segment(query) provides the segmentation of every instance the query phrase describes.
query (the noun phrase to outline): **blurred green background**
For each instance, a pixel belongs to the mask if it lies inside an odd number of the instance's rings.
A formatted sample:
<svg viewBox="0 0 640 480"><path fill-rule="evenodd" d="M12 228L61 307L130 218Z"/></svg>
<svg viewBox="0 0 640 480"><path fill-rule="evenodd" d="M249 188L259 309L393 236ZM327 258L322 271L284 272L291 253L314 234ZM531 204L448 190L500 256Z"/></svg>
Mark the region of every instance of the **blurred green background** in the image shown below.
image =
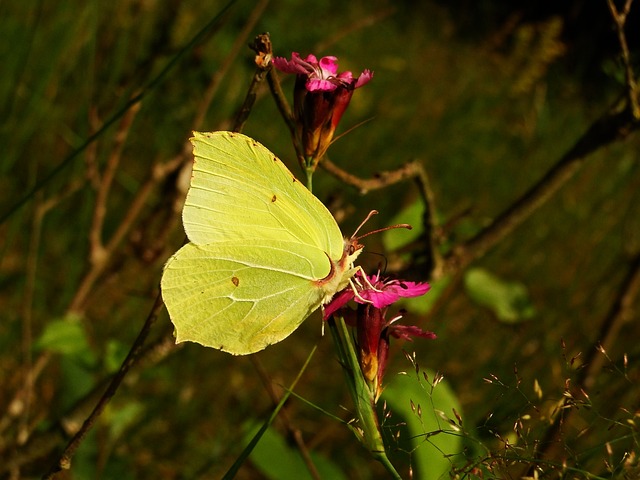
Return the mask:
<svg viewBox="0 0 640 480"><path fill-rule="evenodd" d="M367 120L335 143L328 152L333 162L363 178L418 158L425 164L435 196L437 221L443 228L443 252L478 232L537 181L626 89L612 22L604 1L543 2L526 8L509 2L361 2L238 1L190 48L184 48L227 5L221 2L123 0L103 2L45 1L0 3L1 198L0 321L0 478L38 478L47 471L128 351L154 302L164 261L181 245L180 205L188 179L180 168L190 131L229 129L254 74L253 53L246 46L258 32L270 32L275 55L289 57L292 51L339 56L341 70L374 70L373 82L356 91L339 130L343 132ZM573 389L588 354L601 339L601 329L640 253L640 140L633 134L594 153L560 191L467 272L433 280L432 308L412 307L404 322L437 332L438 340L393 344L387 380L415 368L400 351L414 352L420 367L441 372L461 406L463 450L442 453L460 478L518 478L531 462L537 442L549 431L552 412L568 390L576 397L562 412L568 417L542 478L559 478L564 460L573 469L563 478L638 478L638 298L632 295L626 320L618 324L586 397ZM314 316L288 339L248 359L193 345L172 347L170 323L164 310L154 328L143 361L130 373L63 478L219 478L242 450L248 432L274 408L265 383L279 391L293 380L314 344L320 346L296 390L301 397L348 421L350 401L328 337L320 338L321 322ZM386 478L344 426L294 398L285 410L309 446L350 479ZM344 232L351 232L371 208L381 211L369 228L386 226L419 198L414 183L406 182L363 195L319 170L314 179L314 192L336 212ZM244 131L270 148L299 174L287 129L264 85ZM249 461L237 478L270 478L257 461ZM398 446L393 455L406 476L414 455ZM380 236L367 239L368 252L386 253ZM381 257L372 255L362 260L375 268ZM290 97L294 78L281 78ZM639 5L633 5L631 22L637 27ZM130 109L131 99L141 94L142 100Z"/></svg>

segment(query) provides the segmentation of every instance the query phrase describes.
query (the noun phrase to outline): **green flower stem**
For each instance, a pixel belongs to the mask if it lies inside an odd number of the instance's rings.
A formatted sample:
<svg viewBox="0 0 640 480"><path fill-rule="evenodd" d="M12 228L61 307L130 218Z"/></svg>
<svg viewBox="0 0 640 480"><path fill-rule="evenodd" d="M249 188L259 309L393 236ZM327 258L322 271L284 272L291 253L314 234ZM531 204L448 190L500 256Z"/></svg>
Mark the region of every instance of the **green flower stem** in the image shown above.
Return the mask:
<svg viewBox="0 0 640 480"><path fill-rule="evenodd" d="M313 157L304 157L304 163L303 167L306 177L307 187L310 192L313 192L312 187L312 178L316 168L316 163Z"/></svg>
<svg viewBox="0 0 640 480"><path fill-rule="evenodd" d="M306 184L307 188L311 193L312 191L312 179L314 171L313 169L305 168L306 180Z"/></svg>
<svg viewBox="0 0 640 480"><path fill-rule="evenodd" d="M375 407L375 393L368 384L361 370L353 340L343 318L334 316L328 322L339 359L343 367L348 386L355 406L355 411L358 423L353 430L362 444L369 450L375 459L382 463L393 479L402 479L387 457Z"/></svg>

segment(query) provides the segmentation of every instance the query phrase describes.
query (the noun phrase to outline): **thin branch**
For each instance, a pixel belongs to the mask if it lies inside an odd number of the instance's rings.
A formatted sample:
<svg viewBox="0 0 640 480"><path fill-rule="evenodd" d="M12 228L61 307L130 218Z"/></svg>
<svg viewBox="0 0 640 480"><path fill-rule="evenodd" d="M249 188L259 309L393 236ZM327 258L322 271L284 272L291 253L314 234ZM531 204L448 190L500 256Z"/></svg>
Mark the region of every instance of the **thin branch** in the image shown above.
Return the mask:
<svg viewBox="0 0 640 480"><path fill-rule="evenodd" d="M435 197L429 181L427 173L422 163L418 160L411 161L396 170L380 172L371 178L365 179L360 178L342 169L335 164L325 155L320 163L325 170L343 182L356 188L363 194L384 188L403 181L412 179L416 182L421 198L425 205L425 210L423 216L423 246L427 244L425 266L421 270L425 272L428 278L439 278L443 271L443 262L438 250L437 237L434 233L433 213L435 209Z"/></svg>
<svg viewBox="0 0 640 480"><path fill-rule="evenodd" d="M95 283L107 268L109 260L116 249L124 239L133 226L145 205L148 198L153 192L154 187L166 176L181 165L177 162L172 162L167 165L157 164L152 167L152 173L138 190L128 210L116 230L107 244L104 248L104 253L99 262L93 263L90 268L81 281L68 309L68 313L81 313L84 308L84 305Z"/></svg>
<svg viewBox="0 0 640 480"><path fill-rule="evenodd" d="M640 108L637 82L631 64L629 50L624 29L628 14L629 14L633 0L626 0L624 7L622 11L618 11L613 0L607 0L608 7L615 24L618 38L620 44L623 64L624 64L627 87L628 99L631 106L631 110L633 115L636 120L640 120Z"/></svg>
<svg viewBox="0 0 640 480"><path fill-rule="evenodd" d="M293 139L297 151L298 149L298 144L296 134L296 126L291 108L282 89L277 72L273 68L269 70L268 78L269 85L277 107L287 126Z"/></svg>
<svg viewBox="0 0 640 480"><path fill-rule="evenodd" d="M265 33L257 36L249 46L256 54L255 61L256 69L243 103L239 110L233 123L232 131L237 132L242 131L257 97L257 89L263 82L265 78L272 68L271 60L273 56L272 47L269 34Z"/></svg>
<svg viewBox="0 0 640 480"><path fill-rule="evenodd" d="M597 343L592 346L585 358L584 362L586 366L580 373L578 380L578 386L588 389L594 386L596 377L603 367L606 359L602 354L603 351L609 351L614 345L622 326L634 318L634 303L640 294L640 252L631 260L629 270L624 280L620 291L603 323L597 336Z"/></svg>
<svg viewBox="0 0 640 480"><path fill-rule="evenodd" d="M33 215L29 244L26 261L26 274L25 287L22 308L22 344L23 368L25 372L24 378L22 402L22 413L17 438L17 444L24 444L29 436L29 419L31 411L31 405L34 397L33 393L35 381L33 373L33 350L32 346L33 338L33 300L35 295L36 277L38 262L38 256L42 235L42 226L43 218L41 206L42 191L35 196L35 211Z"/></svg>
<svg viewBox="0 0 640 480"><path fill-rule="evenodd" d="M114 145L111 151L103 173L100 178L96 199L91 227L89 232L90 252L91 264L99 264L104 261L105 251L102 241L102 233L104 221L107 211L107 204L108 198L115 175L122 156L122 152L135 117L140 109L141 101L131 106L120 122L114 140Z"/></svg>
<svg viewBox="0 0 640 480"><path fill-rule="evenodd" d="M32 231L27 258L25 290L22 305L22 328L24 383L15 393L4 416L0 420L0 433L7 429L15 417L21 416L21 425L18 429L18 443L21 444L27 441L33 427L29 419L29 415L35 382L44 369L50 358L50 352L41 353L34 361L31 354L32 348L32 308L35 286L37 259L37 251L39 247L41 238L41 226L47 213L61 202L78 191L83 185L82 180L74 180L59 194L36 202L32 225Z"/></svg>
<svg viewBox="0 0 640 480"><path fill-rule="evenodd" d="M626 137L640 127L640 120L633 117L628 101L617 104L592 124L570 149L549 169L545 175L502 213L493 220L491 224L465 243L454 248L451 254L445 258L445 271L455 271L464 268L474 260L481 257L490 249L496 245L529 217L571 179L582 166L587 156L603 147Z"/></svg>
<svg viewBox="0 0 640 480"><path fill-rule="evenodd" d="M159 313L164 304L160 293L159 292L154 303L138 336L134 342L128 354L117 373L113 378L107 389L100 399L91 413L86 419L78 431L69 442L57 461L43 478L47 480L54 478L56 474L63 470L69 470L72 458L80 445L100 415L117 391L121 383L129 371L139 360L139 355L154 323L157 319Z"/></svg>
<svg viewBox="0 0 640 480"><path fill-rule="evenodd" d="M85 176L89 184L93 189L97 191L100 185L100 174L98 166L97 154L98 150L98 142L97 139L86 147L84 156L85 168ZM97 107L91 105L88 112L88 125L92 132L100 131L101 123L98 117Z"/></svg>

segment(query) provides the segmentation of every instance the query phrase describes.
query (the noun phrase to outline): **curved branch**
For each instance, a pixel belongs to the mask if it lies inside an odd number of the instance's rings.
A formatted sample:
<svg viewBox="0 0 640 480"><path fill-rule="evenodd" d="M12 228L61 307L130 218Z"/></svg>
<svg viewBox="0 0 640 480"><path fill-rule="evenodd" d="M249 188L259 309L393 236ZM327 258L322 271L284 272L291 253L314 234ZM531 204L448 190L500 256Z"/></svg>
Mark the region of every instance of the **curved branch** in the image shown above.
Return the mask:
<svg viewBox="0 0 640 480"><path fill-rule="evenodd" d="M564 154L547 172L543 177L502 213L493 220L491 224L475 236L453 250L445 260L445 271L455 271L463 268L476 259L481 257L508 235L557 192L582 166L587 156L603 147L625 138L640 127L640 121L634 117L627 99L623 99L590 126L569 151Z"/></svg>

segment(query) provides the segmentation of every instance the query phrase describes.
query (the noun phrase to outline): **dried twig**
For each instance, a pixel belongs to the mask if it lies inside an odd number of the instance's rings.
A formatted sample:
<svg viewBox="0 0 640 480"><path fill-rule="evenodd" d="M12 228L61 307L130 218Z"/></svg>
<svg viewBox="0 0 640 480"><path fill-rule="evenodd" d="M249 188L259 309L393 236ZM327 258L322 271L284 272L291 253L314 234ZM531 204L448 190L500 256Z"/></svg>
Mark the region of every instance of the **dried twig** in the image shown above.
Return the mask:
<svg viewBox="0 0 640 480"><path fill-rule="evenodd" d="M628 272L621 286L619 293L611 307L599 330L596 343L591 346L584 359L585 368L581 370L577 380L577 384L579 388L589 389L593 387L597 376L605 364L605 358L602 352L611 350L615 343L622 326L634 318L634 302L640 295L640 252L630 262Z"/></svg>
<svg viewBox="0 0 640 480"><path fill-rule="evenodd" d="M618 38L620 44L622 59L624 65L627 88L628 100L630 104L633 116L636 120L640 120L640 111L638 89L636 78L631 65L629 50L624 29L628 14L629 14L633 0L626 0L625 4L621 12L618 10L613 0L606 0L612 17L615 24Z"/></svg>
<svg viewBox="0 0 640 480"><path fill-rule="evenodd" d="M264 33L257 36L249 46L256 54L255 61L256 69L243 103L238 112L234 121L232 130L235 132L241 132L255 103L258 88L262 83L267 75L272 69L271 61L273 56L269 33Z"/></svg>
<svg viewBox="0 0 640 480"><path fill-rule="evenodd" d="M104 171L100 176L91 228L89 232L90 254L90 258L91 264L99 264L103 263L106 252L102 240L102 232L104 221L107 211L107 203L112 183L116 173L122 154L123 149L132 125L134 118L140 109L141 103L137 102L131 106L119 123L117 131L115 135L114 144L107 161Z"/></svg>
<svg viewBox="0 0 640 480"><path fill-rule="evenodd" d="M165 177L177 169L182 164L176 161L165 164L158 163L152 167L151 174L138 190L128 210L111 238L104 248L103 253L97 261L93 263L81 281L68 309L68 313L80 314L84 310L87 299L92 290L95 283L105 271L113 254L130 231L145 205L148 198L153 192L157 184Z"/></svg>
<svg viewBox="0 0 640 480"><path fill-rule="evenodd" d="M274 68L270 68L268 75L268 80L271 92L277 107L288 129L289 129L293 144L295 148L297 159L303 155L300 148L296 133L296 126L293 114L285 95L282 89L278 75Z"/></svg>

